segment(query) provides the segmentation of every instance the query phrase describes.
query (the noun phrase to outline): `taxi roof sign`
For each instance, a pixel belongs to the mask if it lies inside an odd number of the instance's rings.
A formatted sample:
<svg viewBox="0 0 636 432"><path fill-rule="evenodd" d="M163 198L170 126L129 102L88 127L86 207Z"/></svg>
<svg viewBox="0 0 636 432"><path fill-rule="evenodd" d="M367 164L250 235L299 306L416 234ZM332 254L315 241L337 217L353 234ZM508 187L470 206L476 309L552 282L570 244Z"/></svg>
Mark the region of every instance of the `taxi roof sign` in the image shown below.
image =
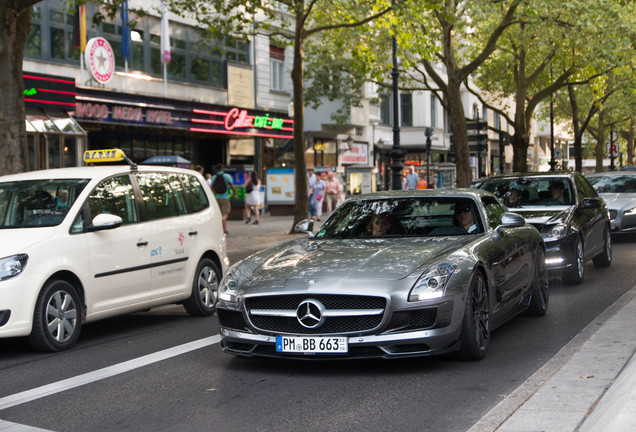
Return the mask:
<svg viewBox="0 0 636 432"><path fill-rule="evenodd" d="M131 161L125 154L121 149L103 149L99 150L88 150L84 152L83 158L84 162L89 163L99 163L118 162L124 160L130 165L133 170L136 169L136 164Z"/></svg>
<svg viewBox="0 0 636 432"><path fill-rule="evenodd" d="M116 162L124 160L126 156L124 152L120 149L103 149L101 150L88 150L84 152L83 159L86 163L105 162Z"/></svg>

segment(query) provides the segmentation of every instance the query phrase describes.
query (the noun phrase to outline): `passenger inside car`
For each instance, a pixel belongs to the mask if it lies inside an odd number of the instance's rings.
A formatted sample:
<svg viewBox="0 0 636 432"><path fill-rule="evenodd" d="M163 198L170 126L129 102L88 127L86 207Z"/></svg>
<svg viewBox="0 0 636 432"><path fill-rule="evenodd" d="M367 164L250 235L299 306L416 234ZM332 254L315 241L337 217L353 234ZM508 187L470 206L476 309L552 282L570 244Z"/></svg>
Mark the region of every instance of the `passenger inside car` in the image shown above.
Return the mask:
<svg viewBox="0 0 636 432"><path fill-rule="evenodd" d="M390 235L403 234L404 232L403 228L399 221L391 213L377 213L372 215L371 219L366 226L364 236L371 236L376 237Z"/></svg>
<svg viewBox="0 0 636 432"><path fill-rule="evenodd" d="M462 229L467 233L473 233L477 232L478 228L475 222L473 213L470 205L463 205L459 204L455 206L454 216L455 224Z"/></svg>

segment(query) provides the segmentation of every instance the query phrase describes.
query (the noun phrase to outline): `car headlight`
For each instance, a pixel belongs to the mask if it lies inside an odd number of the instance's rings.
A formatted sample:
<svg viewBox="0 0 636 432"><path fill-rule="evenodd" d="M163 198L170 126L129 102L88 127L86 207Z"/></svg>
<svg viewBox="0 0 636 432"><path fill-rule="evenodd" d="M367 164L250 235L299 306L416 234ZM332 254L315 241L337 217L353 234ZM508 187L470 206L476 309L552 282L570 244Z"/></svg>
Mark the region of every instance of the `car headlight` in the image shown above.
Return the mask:
<svg viewBox="0 0 636 432"><path fill-rule="evenodd" d="M14 277L18 275L23 271L26 266L28 259L28 255L24 254L20 254L8 257L0 259L0 280L5 280Z"/></svg>
<svg viewBox="0 0 636 432"><path fill-rule="evenodd" d="M624 212L625 215L632 215L636 214L636 207L635 207L633 208L632 208Z"/></svg>
<svg viewBox="0 0 636 432"><path fill-rule="evenodd" d="M452 274L455 270L457 266L453 264L445 263L432 268L423 273L414 285L409 294L408 301L418 301L434 299L443 297L445 293L445 289Z"/></svg>
<svg viewBox="0 0 636 432"><path fill-rule="evenodd" d="M559 225L550 226L541 232L542 238L543 236L544 241L553 241L560 240L566 237L568 232L568 227L564 224L557 224Z"/></svg>
<svg viewBox="0 0 636 432"><path fill-rule="evenodd" d="M241 270L237 267L231 267L223 279L219 291L219 299L226 302L235 303L237 296L237 288L238 288L241 275Z"/></svg>

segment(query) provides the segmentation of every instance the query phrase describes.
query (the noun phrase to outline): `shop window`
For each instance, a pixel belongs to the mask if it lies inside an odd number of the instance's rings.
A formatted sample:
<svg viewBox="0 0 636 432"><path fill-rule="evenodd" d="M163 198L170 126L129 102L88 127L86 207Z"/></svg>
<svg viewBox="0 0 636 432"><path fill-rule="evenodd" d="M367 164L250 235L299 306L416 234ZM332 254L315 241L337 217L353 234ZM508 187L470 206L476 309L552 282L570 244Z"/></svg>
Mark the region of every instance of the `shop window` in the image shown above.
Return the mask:
<svg viewBox="0 0 636 432"><path fill-rule="evenodd" d="M400 96L401 107L400 108L401 114L401 118L402 126L412 126L413 124L412 98L412 94L408 93L401 93Z"/></svg>

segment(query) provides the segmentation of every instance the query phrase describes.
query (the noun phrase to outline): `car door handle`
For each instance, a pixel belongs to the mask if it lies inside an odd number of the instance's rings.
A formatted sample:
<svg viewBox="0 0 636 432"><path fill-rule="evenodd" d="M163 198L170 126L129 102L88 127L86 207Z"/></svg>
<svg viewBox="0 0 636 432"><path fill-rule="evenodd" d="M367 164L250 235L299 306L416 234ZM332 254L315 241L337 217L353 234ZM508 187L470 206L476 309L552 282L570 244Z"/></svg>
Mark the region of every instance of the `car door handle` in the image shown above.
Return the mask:
<svg viewBox="0 0 636 432"><path fill-rule="evenodd" d="M137 244L138 248L139 247L147 246L148 245L148 241L138 241Z"/></svg>
<svg viewBox="0 0 636 432"><path fill-rule="evenodd" d="M194 230L196 231L191 231L188 233L190 236L194 236L198 234L198 231Z"/></svg>

